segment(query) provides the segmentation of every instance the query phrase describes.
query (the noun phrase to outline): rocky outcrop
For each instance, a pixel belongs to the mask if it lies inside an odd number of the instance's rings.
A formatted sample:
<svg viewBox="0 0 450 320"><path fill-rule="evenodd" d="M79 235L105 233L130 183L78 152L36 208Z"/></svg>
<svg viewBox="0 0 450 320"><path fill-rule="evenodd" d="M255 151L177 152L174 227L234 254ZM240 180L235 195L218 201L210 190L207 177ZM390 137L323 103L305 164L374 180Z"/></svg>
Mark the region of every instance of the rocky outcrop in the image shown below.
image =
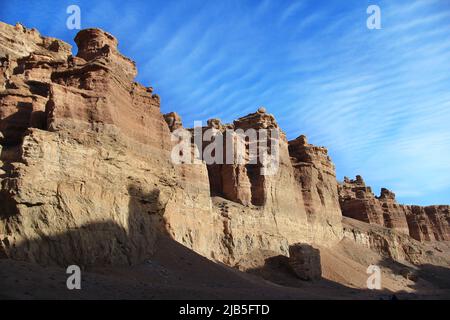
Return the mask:
<svg viewBox="0 0 450 320"><path fill-rule="evenodd" d="M0 56L1 61L0 92L1 169L0 174L0 256L40 263L66 265L75 263L84 266L111 264L135 264L153 253L159 237L168 237L208 258L234 265L260 249L289 256L289 245L297 242L330 245L342 239L341 212L337 206L332 213L328 190L316 191L323 187L332 188L329 178L334 175L334 168L323 166L321 155L308 145L311 158L292 161L288 148L288 143L273 117L264 108L224 126L215 118L203 129L214 128L220 133L230 129L275 129L279 134L279 168L274 174L260 175L266 164L261 162L240 164L172 163L171 152L176 142L170 134L183 128L180 117L175 113L161 115L159 96L153 93L153 89L134 82L136 71L135 63L117 51L117 39L100 29L88 29L79 32L75 39L78 49L77 56L72 55L69 45L59 40L43 37L36 31L0 23ZM295 168L299 161L311 168L303 171ZM310 187L315 194L305 201L304 196ZM301 184L302 175L311 175L306 184ZM320 202L323 206L315 211L314 204ZM325 195L323 204L319 194ZM207 145L197 149L203 152ZM252 157L246 153L247 162Z"/></svg>
<svg viewBox="0 0 450 320"><path fill-rule="evenodd" d="M159 109L159 97L146 88L132 81L136 73L134 63L118 53L116 40L110 35L98 29L89 29L80 32L76 38L79 48L77 56L72 56L67 44L40 36L36 31L0 24L3 47L0 55L8 61L8 68L2 74L5 80L5 89L0 94L0 130L3 136L1 154L2 168L0 198L0 237L2 250L8 257L46 264L65 264L76 263L82 265L136 263L153 252L156 239L159 234L171 233L169 218L180 211L186 216L211 212L207 175L204 166L174 167L170 162L169 153L171 149L170 132ZM197 243L199 252L203 244ZM179 237L187 236L180 231Z"/></svg>
<svg viewBox="0 0 450 320"><path fill-rule="evenodd" d="M298 243L331 247L344 238L341 209L358 219L392 228L421 240L448 239L448 207L422 208L397 205L393 194L385 189L380 197L375 197L359 178L355 181L346 180L340 188L340 204L334 166L325 148L309 144L303 136L289 142L273 116L263 107L228 124L211 118L203 128L184 129L178 113L161 114L159 97L151 89L135 82L136 68L134 62L119 53L115 37L99 29L88 29L79 32L75 39L78 49L77 56L72 55L70 46L62 41L41 36L36 30L0 23L0 256L44 264L92 266L110 264L134 264L152 255L161 237L177 242L208 258L234 266L246 265L245 260L260 253L289 256L298 270L318 262L297 259L299 253L289 247ZM195 157L208 153L222 161L208 162L203 156L192 163L172 161L173 151L178 142L175 132L190 133L189 150ZM230 148L227 138L236 143L230 147L244 150L239 161L227 162L226 155ZM251 151L255 144L261 147L264 157L255 156ZM243 138L241 132L257 132L254 140ZM210 138L199 140L207 131Z"/></svg>
<svg viewBox="0 0 450 320"><path fill-rule="evenodd" d="M313 247L309 245L303 244L294 244L289 247L289 264L291 268L298 278L309 281L313 280L317 280L321 279L322 271L321 272L320 250Z"/></svg>
<svg viewBox="0 0 450 320"><path fill-rule="evenodd" d="M367 223L347 217L343 217L344 238L350 240L359 246L368 248L384 257L389 258L395 261L403 263L405 262L417 265L430 264L448 266L450 262L448 255L445 248L445 242L442 249L438 247L439 242L435 243L425 242L420 242L401 232L396 231L392 229L373 224Z"/></svg>
<svg viewBox="0 0 450 320"><path fill-rule="evenodd" d="M41 128L46 126L44 115L50 88L44 80L49 80L52 70L57 69L64 64L71 52L71 46L61 41L51 38L43 37L34 29L27 29L18 23L15 27L0 23L0 102L1 106L0 111L0 127L2 145L18 144L26 129L31 126Z"/></svg>
<svg viewBox="0 0 450 320"><path fill-rule="evenodd" d="M169 127L169 130L172 132L178 129L184 128L183 127L181 117L175 112L171 112L163 115L166 122Z"/></svg>
<svg viewBox="0 0 450 320"><path fill-rule="evenodd" d="M219 119L209 119L206 126L197 131L193 130L194 134L200 134L206 138L201 145L198 146L202 153L214 154L219 161L214 161L214 163L207 163L208 171L210 179L211 193L246 206L250 205L263 206L267 204L269 193L269 177L261 174L262 164L257 154L251 154L250 149L250 142L245 140L245 136L241 137L236 134L237 130L241 130L245 134L246 130L253 130L254 138L251 143L260 145L258 129L275 129L278 133L282 133L272 115L268 114L261 107L258 111L236 120L231 124L222 124ZM287 143L285 139L278 142L281 149L284 154L279 157L286 162ZM237 161L239 156L236 151L238 147L242 148L241 161ZM215 153L220 151L222 155L218 157ZM296 201L295 196L291 201ZM227 159L227 153L231 159Z"/></svg>
<svg viewBox="0 0 450 320"><path fill-rule="evenodd" d="M339 189L340 202L343 215L352 218L365 222L382 226L404 233L419 241L449 240L450 230L449 224L450 220L449 210L450 206L430 206L426 207L402 205L397 203L394 193L382 187L380 196L376 197L373 193L370 187L366 186L361 176L357 176L355 180L345 178Z"/></svg>
<svg viewBox="0 0 450 320"><path fill-rule="evenodd" d="M336 243L342 238L341 215L338 199L334 166L327 154L326 149L313 146L308 144L298 145L297 141L287 142L285 135L279 127L273 115L267 113L265 108L261 107L255 112L236 120L231 124L223 124L217 119L208 120L207 125L199 130L203 135L208 130L215 132L210 143L204 143L200 148L204 153L219 138L221 148L224 152L223 164L216 163L207 165L212 195L220 197L242 205L249 215L254 212L259 222L254 225L264 224L263 230L273 229L272 233L280 233L281 238L286 237L285 244L299 242L330 244ZM273 174L261 174L264 165L259 157L253 164L251 161L253 156L249 150L252 144L245 140L241 141L245 150L243 163L226 164L225 153L230 146L229 142L240 138L235 135L239 131L248 133L248 130L253 130L257 136L256 143L260 146L259 150L271 150L272 144L277 143L275 150L279 153L278 168ZM262 139L258 130L275 130L274 137L269 137L261 149ZM282 245L283 249L281 253L286 254L288 248ZM255 229L255 239L260 232Z"/></svg>
<svg viewBox="0 0 450 320"><path fill-rule="evenodd" d="M304 202L309 223L318 226L339 226L341 219L338 191L338 185L336 180L335 167L328 155L328 149L308 144L306 136L302 135L296 139L289 142L289 151L294 170L295 177L298 183ZM334 232L340 232L336 228ZM322 231L318 230L319 234Z"/></svg>
<svg viewBox="0 0 450 320"><path fill-rule="evenodd" d="M424 207L418 206L404 206L406 214L406 219L408 224L410 236L420 241L446 241L450 240L450 206L444 205L439 206L428 206Z"/></svg>

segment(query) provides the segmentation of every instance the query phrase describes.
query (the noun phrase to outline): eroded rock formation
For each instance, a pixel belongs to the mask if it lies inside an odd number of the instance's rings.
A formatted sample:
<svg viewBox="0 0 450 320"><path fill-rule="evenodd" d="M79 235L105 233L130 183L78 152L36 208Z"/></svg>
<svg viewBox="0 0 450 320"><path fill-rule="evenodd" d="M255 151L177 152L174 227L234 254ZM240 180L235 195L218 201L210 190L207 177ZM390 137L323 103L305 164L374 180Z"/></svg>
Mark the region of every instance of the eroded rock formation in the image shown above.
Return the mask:
<svg viewBox="0 0 450 320"><path fill-rule="evenodd" d="M151 87L145 87L135 82L136 68L134 62L123 56L117 51L117 39L100 29L88 29L79 32L75 39L78 49L77 56L72 55L70 46L62 41L41 36L36 30L0 23L0 54L1 60L0 85L1 179L0 202L0 250L2 256L45 264L65 265L75 263L84 266L107 264L133 264L153 254L158 237L168 237L207 257L233 265L245 261L246 257L259 250L288 255L290 244L300 242L330 245L342 239L341 214L333 196L337 186L331 161L310 145L301 146L310 157L294 160L289 154L288 143L273 117L264 108L224 126L218 119L210 119L206 128L214 127L219 133L227 129L271 128L280 133L279 147L280 157L279 170L273 175L260 175L261 163L248 165L232 164L174 164L170 157L175 141L171 141L171 132L183 127L179 116L175 112L163 116L160 111L160 100ZM328 210L314 209L315 202ZM300 162L307 169L297 169Z"/></svg>
<svg viewBox="0 0 450 320"><path fill-rule="evenodd" d="M192 215L213 223L206 168L199 166L172 166L169 155L171 148L170 131L159 109L159 98L151 90L132 81L136 73L134 63L117 52L117 41L110 35L98 29L83 30L75 37L79 47L78 56L72 56L67 44L50 40L20 26L14 27L0 23L0 36L3 46L11 44L10 49L2 47L1 55L9 60L8 67L3 73L5 90L1 91L0 128L4 136L2 143L1 207L0 234L2 249L9 257L42 263L64 265L71 262L86 265L113 263L134 263L153 253L155 240L159 234L171 233L170 216L183 212L178 221L190 215L192 224L198 224ZM205 242L192 235L189 223L184 223L184 228L178 228L177 236L196 243L198 251L208 250ZM58 43L50 49L46 47L46 43ZM15 47L26 48L20 51Z"/></svg>
<svg viewBox="0 0 450 320"><path fill-rule="evenodd" d="M394 192L382 187L380 197L374 195L370 187L366 186L361 176L357 176L355 180L345 178L339 189L341 206L343 215L352 218L365 222L382 226L404 233L419 241L444 240L450 240L450 217L449 212L450 206L430 206L426 207L403 205L397 203Z"/></svg>
<svg viewBox="0 0 450 320"><path fill-rule="evenodd" d="M294 244L289 247L289 264L294 272L300 279L305 280L319 280L321 277L321 271L320 250L316 249L309 245L303 244Z"/></svg>
<svg viewBox="0 0 450 320"><path fill-rule="evenodd" d="M335 168L329 156L326 148L308 144L305 136L301 135L296 139L289 142L289 151L294 168L295 177L299 185L302 196L304 200L306 212L310 223L314 225L339 225L341 218L338 191L338 187L336 180ZM321 219L320 223L316 222Z"/></svg>
<svg viewBox="0 0 450 320"><path fill-rule="evenodd" d="M409 207L397 205L393 194L384 189L380 197L375 197L361 179L354 181L347 180L340 188L340 203L334 166L325 148L308 144L304 135L289 142L272 115L264 107L229 124L222 124L219 119L210 119L200 132L214 129L209 141L200 145L196 143L195 129L184 129L179 115L174 112L164 115L160 111L160 98L151 89L133 81L137 71L134 62L119 53L115 37L99 29L88 29L79 32L75 39L78 49L77 56L72 55L70 46L62 41L42 36L35 30L0 23L0 256L44 264L92 266L110 264L134 264L152 255L161 236L178 242L204 256L234 266L245 266L247 259L260 253L289 256L291 245L299 243L331 247L343 239L341 206L346 214L360 220L389 227L421 240L448 239L448 207ZM171 155L176 142L172 135L179 130L194 134L190 143L192 154L197 156L207 150L226 131L272 129L266 148L270 155L274 145L279 155L276 171L271 174L260 174L267 167L263 158L251 163L250 142L243 140L244 150L244 163L174 163ZM221 147L226 150L230 147L224 141ZM257 136L256 143L264 140L262 136Z"/></svg>
<svg viewBox="0 0 450 320"><path fill-rule="evenodd" d="M439 206L428 206L424 207L420 206L403 206L405 210L410 236L420 241L431 241L435 240L440 241L446 241L450 240L450 206L446 205L441 205Z"/></svg>

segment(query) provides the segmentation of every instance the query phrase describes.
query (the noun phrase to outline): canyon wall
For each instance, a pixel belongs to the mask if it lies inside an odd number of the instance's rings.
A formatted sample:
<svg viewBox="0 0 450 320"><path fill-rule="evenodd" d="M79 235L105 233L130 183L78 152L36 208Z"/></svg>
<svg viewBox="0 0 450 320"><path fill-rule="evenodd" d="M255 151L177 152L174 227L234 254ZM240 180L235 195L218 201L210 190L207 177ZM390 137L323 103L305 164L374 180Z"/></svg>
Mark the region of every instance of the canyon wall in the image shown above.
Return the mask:
<svg viewBox="0 0 450 320"><path fill-rule="evenodd" d="M204 162L175 164L170 157L175 143L170 131L183 130L180 117L175 112L163 116L160 110L160 99L151 88L133 82L137 72L134 62L119 53L116 38L100 29L81 30L75 38L78 49L77 56L72 55L70 45L59 40L42 36L35 30L0 23L0 234L0 256L48 265L78 264L84 266L111 264L135 264L153 254L159 237L168 237L209 258L232 265L239 265L254 253L263 250L278 254L289 255L289 245L298 242L331 246L343 238L337 184L333 165L324 148L310 145L303 136L289 143L273 117L262 108L225 126L213 118L205 128L214 127L220 132L226 129L276 129L279 134L279 169L272 175L258 174L262 164L208 164Z"/></svg>
<svg viewBox="0 0 450 320"><path fill-rule="evenodd" d="M81 30L75 39L79 51L74 57L70 45L57 39L41 36L36 30L0 23L0 257L31 261L45 265L77 265L135 264L151 256L157 248L159 237L169 238L208 258L245 269L254 256L289 255L290 246L299 243L332 247L346 237L374 250L386 252L395 259L420 260L409 246L410 237L420 241L449 240L449 206L418 207L398 204L393 193L385 188L377 198L361 177L338 184L334 167L326 148L309 144L303 135L289 142L272 115L263 107L226 125L218 119L209 119L202 128L184 128L181 117L175 111L162 115L160 97L150 88L134 82L137 71L134 62L119 53L117 39L100 29ZM212 147L219 147L226 153L230 148L223 136L241 130L270 130L268 142L263 148L271 156L274 149L279 155L275 171L261 174L268 167L264 158L251 162L254 156L249 150L254 143L260 144L265 138L258 133L254 142L231 135L244 149L243 163L209 162L202 158L192 162L173 162L173 150L180 142L175 133L189 134L189 154L199 158L204 152L217 153ZM212 135L199 144L195 136L210 131ZM372 224L393 230L392 236L383 229L367 229ZM342 221L342 215L362 221L361 223Z"/></svg>
<svg viewBox="0 0 450 320"><path fill-rule="evenodd" d="M367 186L360 175L353 180L345 178L339 189L340 201L343 215L352 218L368 223L383 226L400 232L406 234L419 241L445 241L450 240L450 206L428 206L424 207L398 204L395 198L395 194L382 187L380 196L375 196L370 187Z"/></svg>
<svg viewBox="0 0 450 320"><path fill-rule="evenodd" d="M119 54L115 38L101 30L91 29L80 31L75 40L78 45L78 56L72 56L68 44L40 36L36 31L26 29L20 25L14 27L0 23L0 35L2 46L3 76L0 106L0 130L3 136L1 153L0 228L1 250L4 256L46 264L61 264L76 263L82 265L135 263L153 253L157 236L173 232L164 214L182 212L181 220L186 216L194 216L204 220L203 224L213 223L206 168L202 166L173 166L168 155L171 149L170 132L159 109L159 97L146 88L132 81L136 73L135 63ZM190 230L178 230L180 236L192 239L199 251L206 250L209 244L203 237L189 235ZM205 228L206 238L219 240L220 234L214 235L214 228Z"/></svg>

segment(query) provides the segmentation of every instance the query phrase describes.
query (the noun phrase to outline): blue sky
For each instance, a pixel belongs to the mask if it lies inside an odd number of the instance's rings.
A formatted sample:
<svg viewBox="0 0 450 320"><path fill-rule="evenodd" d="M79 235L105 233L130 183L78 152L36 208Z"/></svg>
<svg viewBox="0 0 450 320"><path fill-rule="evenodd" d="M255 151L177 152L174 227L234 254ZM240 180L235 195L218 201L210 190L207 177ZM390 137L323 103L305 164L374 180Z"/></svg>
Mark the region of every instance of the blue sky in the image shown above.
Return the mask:
<svg viewBox="0 0 450 320"><path fill-rule="evenodd" d="M0 20L12 24L20 21L28 27L36 27L42 34L60 38L72 44L77 31L66 29L66 7L75 3L81 7L81 28L99 27L113 33L118 39L121 52L136 61L139 73L136 80L154 88L162 97L162 112L176 111L182 116L185 126L193 126L193 121L217 117L225 122L254 111L263 104L274 115L290 140L305 133L310 143L327 146L336 165L338 178L361 174L377 194L382 186L392 189L402 203L427 204L450 204L450 0L422 1L364 1L360 0L310 1L277 0L131 1L59 1L1 0ZM369 30L366 26L366 9L371 3L381 7L382 30Z"/></svg>

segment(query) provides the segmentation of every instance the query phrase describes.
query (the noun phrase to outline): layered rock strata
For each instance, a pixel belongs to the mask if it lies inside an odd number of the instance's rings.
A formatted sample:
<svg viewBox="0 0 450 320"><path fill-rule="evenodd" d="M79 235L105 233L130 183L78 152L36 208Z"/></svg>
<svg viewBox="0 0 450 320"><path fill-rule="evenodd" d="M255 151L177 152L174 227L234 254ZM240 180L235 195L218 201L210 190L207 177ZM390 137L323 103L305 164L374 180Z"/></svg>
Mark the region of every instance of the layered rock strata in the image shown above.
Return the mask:
<svg viewBox="0 0 450 320"><path fill-rule="evenodd" d="M294 169L294 173L302 194L309 223L313 225L339 225L341 217L339 214L340 210L338 188L336 181L335 167L329 156L326 148L308 144L306 137L302 135L296 139L289 142L289 152Z"/></svg>
<svg viewBox="0 0 450 320"><path fill-rule="evenodd" d="M401 263L405 262L417 265L424 265L426 264L439 265L447 267L450 263L450 258L448 255L448 243L444 242L420 242L401 232L374 224L370 224L347 217L343 217L344 238L350 240L361 247L365 247L385 257Z"/></svg>
<svg viewBox="0 0 450 320"><path fill-rule="evenodd" d="M311 195L326 184L330 190L337 190L337 182L320 178L329 175L333 165L321 166L323 159L312 151L311 158L294 160L289 154L288 143L272 116L263 109L235 121L229 129L268 128L279 130L281 138L279 142L280 158L278 170L270 176L260 175L261 163L249 165L234 164L217 166L203 162L175 164L170 156L176 141L170 133L182 128L180 117L174 113L163 116L160 110L160 100L151 87L145 87L135 82L136 68L134 62L121 55L117 49L117 39L100 29L81 30L75 38L78 49L77 56L72 55L70 46L62 41L41 36L36 30L0 23L0 130L1 134L0 209L0 256L40 263L61 265L76 264L87 266L111 264L135 264L154 253L158 237L168 237L209 258L234 265L262 249L278 254L289 255L289 245L297 242L330 245L342 239L341 214L338 206L324 214L313 208L316 202L323 206L319 195L304 199L304 194L311 188ZM207 125L223 131L220 122L211 119ZM303 171L296 168L299 162L310 165L310 169ZM315 177L301 177L310 174Z"/></svg>
<svg viewBox="0 0 450 320"><path fill-rule="evenodd" d="M375 196L370 187L367 186L360 175L353 180L345 178L339 189L340 202L343 215L352 218L365 222L382 226L404 233L419 241L443 241L450 240L450 206L431 206L423 207L419 206L403 205L397 203L394 193L382 187L380 196Z"/></svg>
<svg viewBox="0 0 450 320"><path fill-rule="evenodd" d="M259 253L290 256L290 245L299 243L331 248L344 237L341 208L349 215L361 220L389 227L421 240L448 240L448 207L411 207L398 205L393 194L385 189L380 197L374 197L360 178L355 181L346 180L339 193L334 166L325 148L309 144L303 135L289 142L272 115L263 108L225 125L217 119L210 119L200 130L183 128L180 116L174 112L163 115L160 109L160 97L151 89L133 81L137 71L134 62L119 53L115 37L99 29L81 30L75 39L79 51L74 56L69 45L59 40L42 36L35 30L0 23L0 257L31 261L46 265L62 265L77 264L85 267L110 264L135 264L152 255L161 236L177 242L208 258L234 266L245 265L245 261ZM242 162L209 163L199 156L207 152L215 155L214 142L226 152L230 146L219 136L225 136L228 130L244 149ZM251 142L236 135L237 130L265 130L270 132L268 142L263 148L269 157L255 160L250 148L264 140L263 133ZM190 134L189 149L198 161L177 163L173 162L173 151L179 142L174 134L180 131ZM274 151L278 154L275 171L267 173L267 161ZM213 135L199 144L196 138L212 128Z"/></svg>

